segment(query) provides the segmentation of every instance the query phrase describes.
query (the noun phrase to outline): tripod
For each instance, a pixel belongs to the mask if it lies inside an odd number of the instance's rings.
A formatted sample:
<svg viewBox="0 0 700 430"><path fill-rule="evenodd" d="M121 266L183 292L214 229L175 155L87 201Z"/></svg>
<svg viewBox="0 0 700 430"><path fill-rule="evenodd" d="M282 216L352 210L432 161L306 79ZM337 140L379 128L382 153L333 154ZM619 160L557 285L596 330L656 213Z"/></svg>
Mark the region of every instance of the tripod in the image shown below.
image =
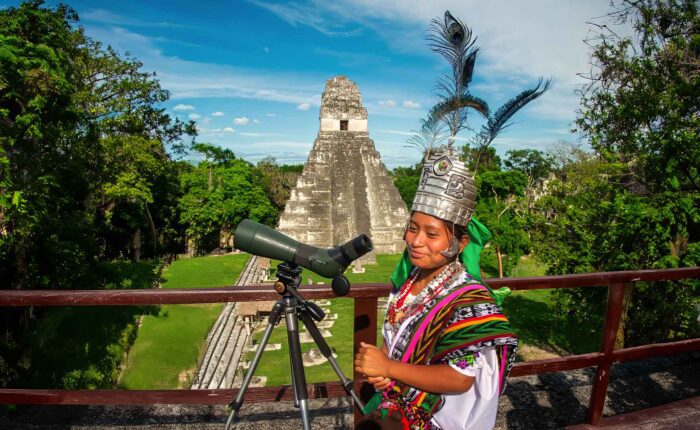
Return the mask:
<svg viewBox="0 0 700 430"><path fill-rule="evenodd" d="M273 330L280 320L283 313L286 323L294 400L294 406L300 409L302 422L304 430L310 430L310 423L308 407L308 393L301 353L299 336L298 321L301 320L316 344L337 375L344 389L352 398L356 406L362 409L364 406L359 397L352 388L353 382L344 375L334 357L330 348L313 320L320 321L325 317L323 310L316 304L305 300L299 293L297 289L301 281L301 268L294 263L284 262L277 267L277 279L273 287L282 297L274 306L269 316L266 328L235 400L229 405L232 409L224 428L228 430L234 419L238 419L238 413L243 404L243 398Z"/></svg>

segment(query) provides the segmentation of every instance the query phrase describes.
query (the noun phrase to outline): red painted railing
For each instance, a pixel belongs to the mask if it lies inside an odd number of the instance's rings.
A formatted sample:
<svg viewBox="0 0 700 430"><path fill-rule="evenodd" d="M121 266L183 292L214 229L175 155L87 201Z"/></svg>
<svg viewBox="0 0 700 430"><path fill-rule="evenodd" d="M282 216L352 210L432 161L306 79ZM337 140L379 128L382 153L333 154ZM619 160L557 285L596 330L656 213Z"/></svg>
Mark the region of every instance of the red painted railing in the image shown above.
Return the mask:
<svg viewBox="0 0 700 430"><path fill-rule="evenodd" d="M510 376L518 376L568 370L596 366L597 369L589 404L587 423L596 426L600 424L612 364L614 363L700 350L700 338L614 350L614 346L622 311L625 286L641 281L662 281L700 278L700 267L674 269L629 271L541 277L488 279L488 284L495 289L505 285L516 290L608 286L608 298L603 337L599 352L515 364ZM278 294L268 286L195 289L28 291L16 291L0 290L0 306L70 306L172 304L257 301L279 299ZM43 389L0 389L0 404L78 404L89 405L126 404L229 404L235 397L238 389L198 390L65 390ZM389 284L355 284L347 296L355 300L354 341L356 351L360 342L376 343L377 313L377 298L388 296ZM250 388L246 394L246 401L272 401L293 399L290 386ZM345 396L345 392L337 381L309 385L309 398ZM335 297L327 286L305 286L299 290L306 298L314 299Z"/></svg>

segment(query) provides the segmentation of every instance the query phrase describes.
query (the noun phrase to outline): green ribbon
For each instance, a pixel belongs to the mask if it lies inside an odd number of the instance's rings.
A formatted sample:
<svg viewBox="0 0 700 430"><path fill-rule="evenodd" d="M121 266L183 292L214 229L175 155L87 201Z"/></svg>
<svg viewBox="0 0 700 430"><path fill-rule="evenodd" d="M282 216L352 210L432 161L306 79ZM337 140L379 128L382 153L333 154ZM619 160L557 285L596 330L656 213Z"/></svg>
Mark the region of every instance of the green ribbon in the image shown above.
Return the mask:
<svg viewBox="0 0 700 430"><path fill-rule="evenodd" d="M480 265L480 256L483 249L492 236L488 229L473 216L467 226L467 234L469 238L469 243L464 249L459 257L468 274L486 287L491 294L495 302L500 306L511 291L508 287L503 287L497 290L492 290L489 286L485 284L481 276ZM407 249L405 249L402 257L391 276L390 279L394 287L398 289L403 285L408 278L413 268Z"/></svg>

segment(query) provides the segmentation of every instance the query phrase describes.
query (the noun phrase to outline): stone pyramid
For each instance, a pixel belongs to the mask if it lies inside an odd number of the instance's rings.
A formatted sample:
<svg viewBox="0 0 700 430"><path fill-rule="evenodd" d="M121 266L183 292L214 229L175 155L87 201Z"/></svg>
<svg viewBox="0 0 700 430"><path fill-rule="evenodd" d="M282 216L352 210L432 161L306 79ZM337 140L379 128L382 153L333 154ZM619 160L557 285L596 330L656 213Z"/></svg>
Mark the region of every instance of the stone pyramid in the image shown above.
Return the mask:
<svg viewBox="0 0 700 430"><path fill-rule="evenodd" d="M361 233L367 234L374 242L374 251L362 260L368 263L374 261L374 254L403 252L403 230L408 218L406 206L392 182L368 133L367 124L367 110L362 104L361 95L356 84L344 76L338 76L328 80L322 98L320 112L320 130L308 159L279 221L278 230L301 242L320 247L328 247L343 243Z"/></svg>

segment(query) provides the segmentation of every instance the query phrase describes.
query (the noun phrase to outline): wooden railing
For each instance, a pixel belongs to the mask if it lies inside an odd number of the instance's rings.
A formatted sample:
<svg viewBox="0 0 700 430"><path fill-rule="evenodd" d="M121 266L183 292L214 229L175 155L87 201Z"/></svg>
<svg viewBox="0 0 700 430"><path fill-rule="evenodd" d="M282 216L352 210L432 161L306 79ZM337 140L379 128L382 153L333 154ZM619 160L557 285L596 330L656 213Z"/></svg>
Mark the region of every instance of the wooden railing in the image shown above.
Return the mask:
<svg viewBox="0 0 700 430"><path fill-rule="evenodd" d="M614 350L614 346L622 312L625 286L641 281L662 281L700 278L700 267L673 269L593 273L589 274L520 278L487 279L487 283L494 288L505 286L518 290L608 286L608 299L603 336L600 352L527 362L515 363L510 376L519 376L597 366L589 404L587 422L597 427L600 423L612 365L614 363L700 350L700 338ZM180 304L274 300L280 297L268 286L193 289L29 291L16 291L0 290L0 306L83 306ZM138 404L229 404L235 397L238 389L196 390L69 390L47 389L0 389L0 404L81 404L85 405ZM377 299L388 295L389 284L355 284L347 297L354 298L354 343L356 351L361 341L376 344L377 322ZM289 386L278 387L250 388L246 394L246 402L291 400L293 394ZM345 392L338 382L309 384L309 398L345 396ZM307 299L335 298L328 286L304 286L299 290ZM360 377L355 374L355 380L360 381Z"/></svg>

